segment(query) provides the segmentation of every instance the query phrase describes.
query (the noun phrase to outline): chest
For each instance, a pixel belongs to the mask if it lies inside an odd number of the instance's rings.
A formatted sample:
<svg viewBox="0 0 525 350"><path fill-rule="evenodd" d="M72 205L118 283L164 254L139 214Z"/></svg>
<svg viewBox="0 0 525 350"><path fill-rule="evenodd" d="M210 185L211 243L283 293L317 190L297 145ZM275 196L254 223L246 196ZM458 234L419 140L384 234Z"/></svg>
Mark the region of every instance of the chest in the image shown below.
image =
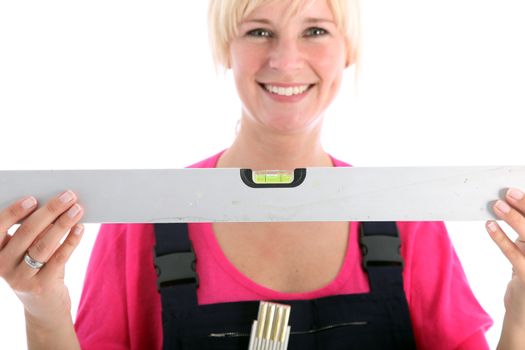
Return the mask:
<svg viewBox="0 0 525 350"><path fill-rule="evenodd" d="M256 283L273 290L290 293L311 291L324 287L337 277L345 259L348 242L349 223L343 222L330 222L328 223L215 223L213 227L217 240L222 251L231 264L241 273Z"/></svg>

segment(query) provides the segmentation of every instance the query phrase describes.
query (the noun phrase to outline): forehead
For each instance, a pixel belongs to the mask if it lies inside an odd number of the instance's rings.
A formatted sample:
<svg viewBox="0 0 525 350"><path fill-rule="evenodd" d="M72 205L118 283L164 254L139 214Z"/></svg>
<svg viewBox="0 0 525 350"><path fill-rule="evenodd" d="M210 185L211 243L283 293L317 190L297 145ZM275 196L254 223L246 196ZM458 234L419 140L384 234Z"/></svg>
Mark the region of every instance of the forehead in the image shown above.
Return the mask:
<svg viewBox="0 0 525 350"><path fill-rule="evenodd" d="M243 22L255 19L271 19L281 21L288 21L294 18L321 18L331 20L333 20L334 16L327 0L269 0L267 1L258 1L258 4L254 6L254 8L246 12L244 17L242 20Z"/></svg>

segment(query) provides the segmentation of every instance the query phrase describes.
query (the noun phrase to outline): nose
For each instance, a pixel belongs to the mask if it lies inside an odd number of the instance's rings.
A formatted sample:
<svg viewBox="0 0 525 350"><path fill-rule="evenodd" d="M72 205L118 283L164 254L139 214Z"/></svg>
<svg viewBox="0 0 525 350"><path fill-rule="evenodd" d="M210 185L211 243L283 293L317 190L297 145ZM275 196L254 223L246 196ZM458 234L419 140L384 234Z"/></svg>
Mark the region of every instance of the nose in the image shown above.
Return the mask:
<svg viewBox="0 0 525 350"><path fill-rule="evenodd" d="M271 50L269 57L269 64L270 68L275 70L282 71L290 71L297 70L301 68L303 64L303 59L300 48L295 40L282 38L283 39L276 40Z"/></svg>

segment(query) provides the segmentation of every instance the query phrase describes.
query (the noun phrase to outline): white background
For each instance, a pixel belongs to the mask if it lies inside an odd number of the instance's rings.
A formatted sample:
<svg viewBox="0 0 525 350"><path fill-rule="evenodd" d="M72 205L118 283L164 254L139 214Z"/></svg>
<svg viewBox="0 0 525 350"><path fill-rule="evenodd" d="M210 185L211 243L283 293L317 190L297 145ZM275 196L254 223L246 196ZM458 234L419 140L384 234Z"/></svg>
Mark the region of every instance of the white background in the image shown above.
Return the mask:
<svg viewBox="0 0 525 350"><path fill-rule="evenodd" d="M207 45L206 1L137 1L93 0L87 1L0 1L0 169L163 168L183 167L226 148L232 141L240 109L230 77L215 74ZM444 0L438 1L404 0L376 0L363 3L364 55L358 95L353 94L353 74L349 70L340 96L328 112L323 136L326 149L336 157L358 166L419 165L523 165L525 94L524 6L522 0ZM488 335L492 349L496 345L504 312L502 300L511 269L484 229L484 222L446 222L474 292L483 306L493 317L496 323ZM4 282L0 280L0 348L20 349L25 347L23 311L17 299ZM71 292L75 312L90 251L99 225L87 225L84 239L67 268L67 283Z"/></svg>

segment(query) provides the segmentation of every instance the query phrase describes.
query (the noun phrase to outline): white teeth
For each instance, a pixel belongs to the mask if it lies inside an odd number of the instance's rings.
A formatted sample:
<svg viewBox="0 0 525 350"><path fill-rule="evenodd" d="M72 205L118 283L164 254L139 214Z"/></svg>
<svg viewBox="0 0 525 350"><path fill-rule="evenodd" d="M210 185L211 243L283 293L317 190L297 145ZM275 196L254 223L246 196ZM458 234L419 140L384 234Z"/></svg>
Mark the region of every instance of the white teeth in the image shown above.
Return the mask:
<svg viewBox="0 0 525 350"><path fill-rule="evenodd" d="M309 87L309 85L298 86L292 87L287 87L287 88L270 85L269 84L265 84L264 86L266 90L272 93L283 96L289 96L301 94L305 92Z"/></svg>

